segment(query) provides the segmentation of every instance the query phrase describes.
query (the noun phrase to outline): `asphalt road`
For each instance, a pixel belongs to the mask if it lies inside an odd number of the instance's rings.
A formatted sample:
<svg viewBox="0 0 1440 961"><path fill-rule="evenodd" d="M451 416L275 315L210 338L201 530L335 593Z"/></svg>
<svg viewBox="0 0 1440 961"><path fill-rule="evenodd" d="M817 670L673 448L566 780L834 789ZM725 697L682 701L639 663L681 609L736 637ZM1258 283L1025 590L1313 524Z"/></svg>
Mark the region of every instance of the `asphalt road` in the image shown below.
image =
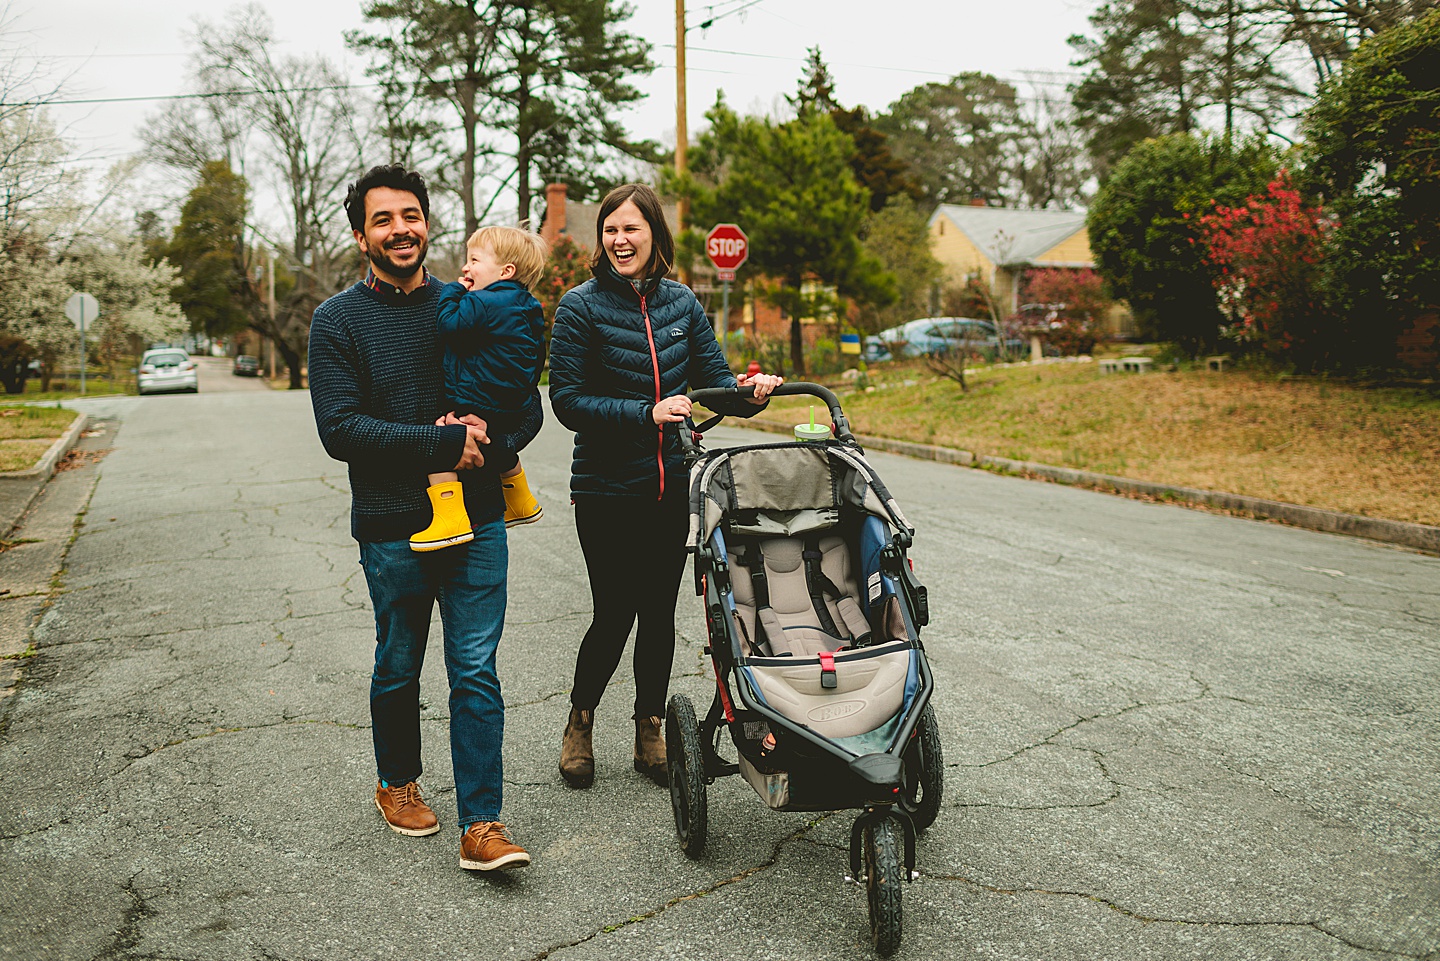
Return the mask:
<svg viewBox="0 0 1440 961"><path fill-rule="evenodd" d="M375 811L367 699L374 626L348 525L345 471L320 450L304 393L219 393L89 401L112 450L101 462L58 477L28 523L53 543L85 512L18 682L0 702L0 956L60 960L441 958L850 959L868 957L864 891L842 882L851 814L774 814L733 777L710 788L710 844L702 861L689 862L674 843L668 795L630 770L630 679L623 669L597 713L598 780L589 792L566 789L555 768L573 654L588 617L588 596L566 495L570 436L553 422L523 457L547 516L511 533L511 598L500 667L507 701L506 820L536 858L529 870L494 880L459 870L441 658L425 667L426 789L447 830L418 840L386 831ZM920 879L905 889L904 959L1440 959L1440 559L1358 541L879 454L871 458L919 529L914 563L931 590L930 650L948 769L944 810L919 843ZM714 685L699 653L703 632L696 599L682 596L674 689L706 704ZM720 443L774 438L719 429Z"/></svg>
<svg viewBox="0 0 1440 961"><path fill-rule="evenodd" d="M270 389L262 377L238 376L233 373L233 358L224 357L194 356L198 369L200 391L206 393L224 393L266 391Z"/></svg>

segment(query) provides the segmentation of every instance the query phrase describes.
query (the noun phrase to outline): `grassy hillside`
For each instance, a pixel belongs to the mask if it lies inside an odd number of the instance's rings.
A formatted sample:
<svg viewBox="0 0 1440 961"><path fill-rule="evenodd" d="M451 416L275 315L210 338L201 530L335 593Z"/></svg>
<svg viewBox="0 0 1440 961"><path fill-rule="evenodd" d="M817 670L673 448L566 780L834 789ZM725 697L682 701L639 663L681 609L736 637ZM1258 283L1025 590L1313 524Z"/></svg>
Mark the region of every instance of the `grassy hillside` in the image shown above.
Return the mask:
<svg viewBox="0 0 1440 961"><path fill-rule="evenodd" d="M1218 490L1396 520L1440 524L1440 398L1419 390L1363 388L1321 379L1288 377L1251 371L1210 372L1201 370L1101 375L1093 363L1072 363L972 371L969 392L931 372L919 361L871 369L872 391L841 394L855 431L1163 483Z"/></svg>

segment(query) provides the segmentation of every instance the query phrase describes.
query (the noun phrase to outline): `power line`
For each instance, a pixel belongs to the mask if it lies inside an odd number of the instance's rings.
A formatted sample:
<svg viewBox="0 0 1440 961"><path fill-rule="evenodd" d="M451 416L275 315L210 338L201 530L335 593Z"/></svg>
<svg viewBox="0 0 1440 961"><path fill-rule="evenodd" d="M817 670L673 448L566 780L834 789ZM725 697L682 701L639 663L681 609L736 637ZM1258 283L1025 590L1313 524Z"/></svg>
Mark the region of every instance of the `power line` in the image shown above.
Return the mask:
<svg viewBox="0 0 1440 961"><path fill-rule="evenodd" d="M84 60L106 58L146 58L150 59L162 57L184 57L189 55L183 52L140 53L103 53L81 54L46 54L12 53L8 55L13 59L39 60L43 61L69 59L80 59Z"/></svg>
<svg viewBox="0 0 1440 961"><path fill-rule="evenodd" d="M708 18L695 26L687 26L687 31L695 29L707 30L718 21L739 13L762 2L762 0L749 0L745 3L740 0L734 2L740 2L740 6L718 14L713 13L714 7L709 7L711 14Z"/></svg>
<svg viewBox="0 0 1440 961"><path fill-rule="evenodd" d="M0 103L0 108L69 105L88 105L156 101L176 101L270 94L309 93L345 90L364 89L383 86L379 83L348 84L294 88L253 88L185 94L63 100L48 100L9 102Z"/></svg>
<svg viewBox="0 0 1440 961"><path fill-rule="evenodd" d="M939 77L951 79L956 73L884 65L840 62L831 65L837 66ZM686 45L688 50L699 52L796 63L808 63L807 59L795 57L691 46ZM1036 85L1066 87L1072 81L1024 79L1016 80L1012 78L996 77L996 79L1013 84L1027 83ZM1036 70L1032 73L1049 76L1063 77L1068 76L1078 81L1084 74L1050 70ZM673 44L663 46L673 48Z"/></svg>

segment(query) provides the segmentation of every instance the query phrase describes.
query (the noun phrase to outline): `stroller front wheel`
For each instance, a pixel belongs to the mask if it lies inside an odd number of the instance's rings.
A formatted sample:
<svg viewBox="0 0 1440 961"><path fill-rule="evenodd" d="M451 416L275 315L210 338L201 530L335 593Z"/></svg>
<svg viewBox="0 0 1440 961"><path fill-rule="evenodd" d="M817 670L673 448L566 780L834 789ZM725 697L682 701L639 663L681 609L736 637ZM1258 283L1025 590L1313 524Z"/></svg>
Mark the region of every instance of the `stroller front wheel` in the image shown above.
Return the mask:
<svg viewBox="0 0 1440 961"><path fill-rule="evenodd" d="M678 840L685 855L695 860L702 855L706 841L708 818L704 759L694 707L687 695L675 694L669 701L666 718L666 744L669 785Z"/></svg>
<svg viewBox="0 0 1440 961"><path fill-rule="evenodd" d="M879 957L890 957L900 945L902 932L902 896L901 885L904 878L903 857L903 834L899 823L894 816L872 819L864 826L863 837L865 876L869 913L871 941Z"/></svg>

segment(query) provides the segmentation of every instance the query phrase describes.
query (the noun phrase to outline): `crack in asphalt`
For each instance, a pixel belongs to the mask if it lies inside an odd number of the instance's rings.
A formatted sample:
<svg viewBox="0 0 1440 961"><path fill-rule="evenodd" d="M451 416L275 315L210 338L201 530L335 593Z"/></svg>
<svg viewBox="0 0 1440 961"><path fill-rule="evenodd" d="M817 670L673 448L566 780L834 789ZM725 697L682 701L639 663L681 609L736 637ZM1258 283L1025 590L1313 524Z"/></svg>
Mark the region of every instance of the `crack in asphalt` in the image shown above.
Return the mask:
<svg viewBox="0 0 1440 961"><path fill-rule="evenodd" d="M269 729L278 727L311 725L318 726L327 726L351 730L370 730L370 725L323 719L306 719L298 717L288 717L273 722L227 727L218 727L204 733L175 738L164 742L152 748L143 745L138 748L141 752L132 757L127 756L127 762L116 770L104 776L106 780L112 780L118 777L136 762L169 748L222 735Z"/></svg>
<svg viewBox="0 0 1440 961"><path fill-rule="evenodd" d="M131 877L122 888L123 892L129 896L131 902L123 913L120 926L113 934L109 943L101 948L91 961L115 961L122 958L133 958L132 950L138 946L141 939L140 926L144 921L156 914L136 887L136 876Z"/></svg>
<svg viewBox="0 0 1440 961"><path fill-rule="evenodd" d="M960 875L952 875L920 870L922 878L960 883L981 892L1006 895L1038 894L1047 896L1084 899L1103 906L1125 917L1143 924L1169 924L1181 926L1195 926L1249 928L1290 928L1309 929L1354 949L1391 957L1423 959L1430 958L1432 954L1415 954L1366 945L1326 928L1318 921L1240 921L1219 919L1152 916L1130 908L1103 896L1081 891L1060 890L1037 887L1010 887L988 884Z"/></svg>
<svg viewBox="0 0 1440 961"><path fill-rule="evenodd" d="M802 828L774 842L769 856L762 861L696 891L675 897L645 913L634 915L619 921L605 925L579 938L551 946L530 957L526 961L544 961L559 952L591 941L603 935L613 933L627 927L658 917L671 908L715 893L727 886L743 881L774 866L778 861L784 847L790 843L807 840L805 835L832 816L832 812L812 818Z"/></svg>

